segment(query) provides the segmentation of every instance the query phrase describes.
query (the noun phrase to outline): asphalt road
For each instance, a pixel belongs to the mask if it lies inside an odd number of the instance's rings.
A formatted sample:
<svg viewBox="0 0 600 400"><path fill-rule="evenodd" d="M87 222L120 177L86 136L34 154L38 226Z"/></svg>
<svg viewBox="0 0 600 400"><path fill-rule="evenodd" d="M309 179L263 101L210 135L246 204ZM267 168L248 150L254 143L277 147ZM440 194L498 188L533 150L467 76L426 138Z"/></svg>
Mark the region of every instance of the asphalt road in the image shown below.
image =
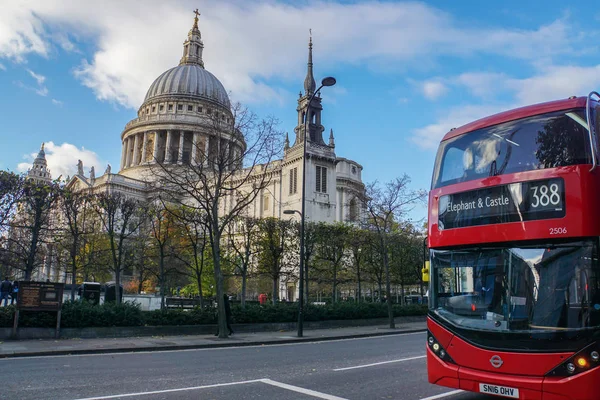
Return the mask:
<svg viewBox="0 0 600 400"><path fill-rule="evenodd" d="M358 339L282 345L159 352L71 356L60 356L5 359L0 360L0 399L169 399L324 399L335 400L352 399L483 400L499 399L463 392L452 394L454 390L430 385L427 381L424 333Z"/></svg>

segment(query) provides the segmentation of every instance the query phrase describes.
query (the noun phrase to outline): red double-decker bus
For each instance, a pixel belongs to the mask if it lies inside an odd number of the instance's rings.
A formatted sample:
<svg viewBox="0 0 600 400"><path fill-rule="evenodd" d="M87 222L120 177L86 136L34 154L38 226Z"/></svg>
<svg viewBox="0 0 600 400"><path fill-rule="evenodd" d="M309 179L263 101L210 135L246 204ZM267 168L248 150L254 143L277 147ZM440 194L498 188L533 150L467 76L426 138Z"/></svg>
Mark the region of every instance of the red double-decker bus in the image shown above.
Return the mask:
<svg viewBox="0 0 600 400"><path fill-rule="evenodd" d="M452 130L443 138L437 155L429 198L428 240L430 264L430 279L427 348L428 382L448 387L518 399L566 400L571 399L600 399L600 180L599 151L600 105L598 92L585 97L577 97L519 108L488 117Z"/></svg>

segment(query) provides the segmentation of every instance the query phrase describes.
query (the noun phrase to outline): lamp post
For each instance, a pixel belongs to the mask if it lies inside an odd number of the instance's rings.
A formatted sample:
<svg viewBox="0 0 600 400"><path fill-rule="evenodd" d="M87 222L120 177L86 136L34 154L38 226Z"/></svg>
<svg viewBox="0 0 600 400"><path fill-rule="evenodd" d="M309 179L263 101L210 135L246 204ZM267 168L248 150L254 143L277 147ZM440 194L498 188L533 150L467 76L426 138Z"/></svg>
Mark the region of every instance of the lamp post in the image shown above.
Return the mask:
<svg viewBox="0 0 600 400"><path fill-rule="evenodd" d="M307 142L308 126L309 112L312 101L321 88L328 86L332 86L336 84L336 79L333 77L327 77L322 79L321 84L312 94L308 101L304 118L303 147L303 156L302 161L303 165L302 172L302 182L301 207L301 211L293 210L284 210L284 214L288 214L299 213L301 221L300 234L300 243L299 288L299 300L298 323L297 337L303 337L303 329L304 287L303 283L304 277L304 263L305 251L304 247L305 225L305 211L306 167Z"/></svg>

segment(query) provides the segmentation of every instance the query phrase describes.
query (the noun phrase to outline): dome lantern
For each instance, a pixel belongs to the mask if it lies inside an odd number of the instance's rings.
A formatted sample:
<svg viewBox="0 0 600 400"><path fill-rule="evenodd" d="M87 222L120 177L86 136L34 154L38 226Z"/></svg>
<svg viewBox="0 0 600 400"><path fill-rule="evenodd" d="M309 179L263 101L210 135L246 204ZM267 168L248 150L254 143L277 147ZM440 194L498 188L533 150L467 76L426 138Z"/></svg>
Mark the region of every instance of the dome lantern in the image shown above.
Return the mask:
<svg viewBox="0 0 600 400"><path fill-rule="evenodd" d="M201 35L200 31L198 27L198 15L200 15L197 8L194 12L196 14L194 20L194 24L191 30L189 31L187 40L183 43L183 55L180 61L180 65L185 65L194 64L204 68L204 64L202 58L203 47L204 49L203 43L201 39Z"/></svg>

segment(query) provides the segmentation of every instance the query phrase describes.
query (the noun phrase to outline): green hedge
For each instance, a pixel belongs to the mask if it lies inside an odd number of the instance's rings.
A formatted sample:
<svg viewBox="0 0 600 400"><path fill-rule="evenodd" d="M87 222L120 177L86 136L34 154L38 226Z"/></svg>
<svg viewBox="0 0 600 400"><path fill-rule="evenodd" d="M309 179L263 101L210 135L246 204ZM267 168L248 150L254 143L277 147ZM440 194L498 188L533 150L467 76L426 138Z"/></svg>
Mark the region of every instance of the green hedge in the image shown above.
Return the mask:
<svg viewBox="0 0 600 400"><path fill-rule="evenodd" d="M126 302L120 305L111 304L95 305L85 302L65 302L62 310L61 327L68 328L126 326L168 326L212 324L216 323L216 314L214 310L197 308L189 310L173 309L150 311L142 311L137 303ZM381 318L387 317L387 305L379 303L360 303L346 302L320 306L310 305L305 308L305 321L345 320L354 319ZM267 305L247 304L244 310L238 305L231 305L233 323L258 323L291 322L297 321L298 305L293 303L281 303L276 305ZM19 327L54 327L56 323L56 313L38 312L24 312L20 313ZM427 314L427 305L409 305L405 306L393 305L394 316L420 316ZM0 327L12 327L15 307L2 307L0 311Z"/></svg>

